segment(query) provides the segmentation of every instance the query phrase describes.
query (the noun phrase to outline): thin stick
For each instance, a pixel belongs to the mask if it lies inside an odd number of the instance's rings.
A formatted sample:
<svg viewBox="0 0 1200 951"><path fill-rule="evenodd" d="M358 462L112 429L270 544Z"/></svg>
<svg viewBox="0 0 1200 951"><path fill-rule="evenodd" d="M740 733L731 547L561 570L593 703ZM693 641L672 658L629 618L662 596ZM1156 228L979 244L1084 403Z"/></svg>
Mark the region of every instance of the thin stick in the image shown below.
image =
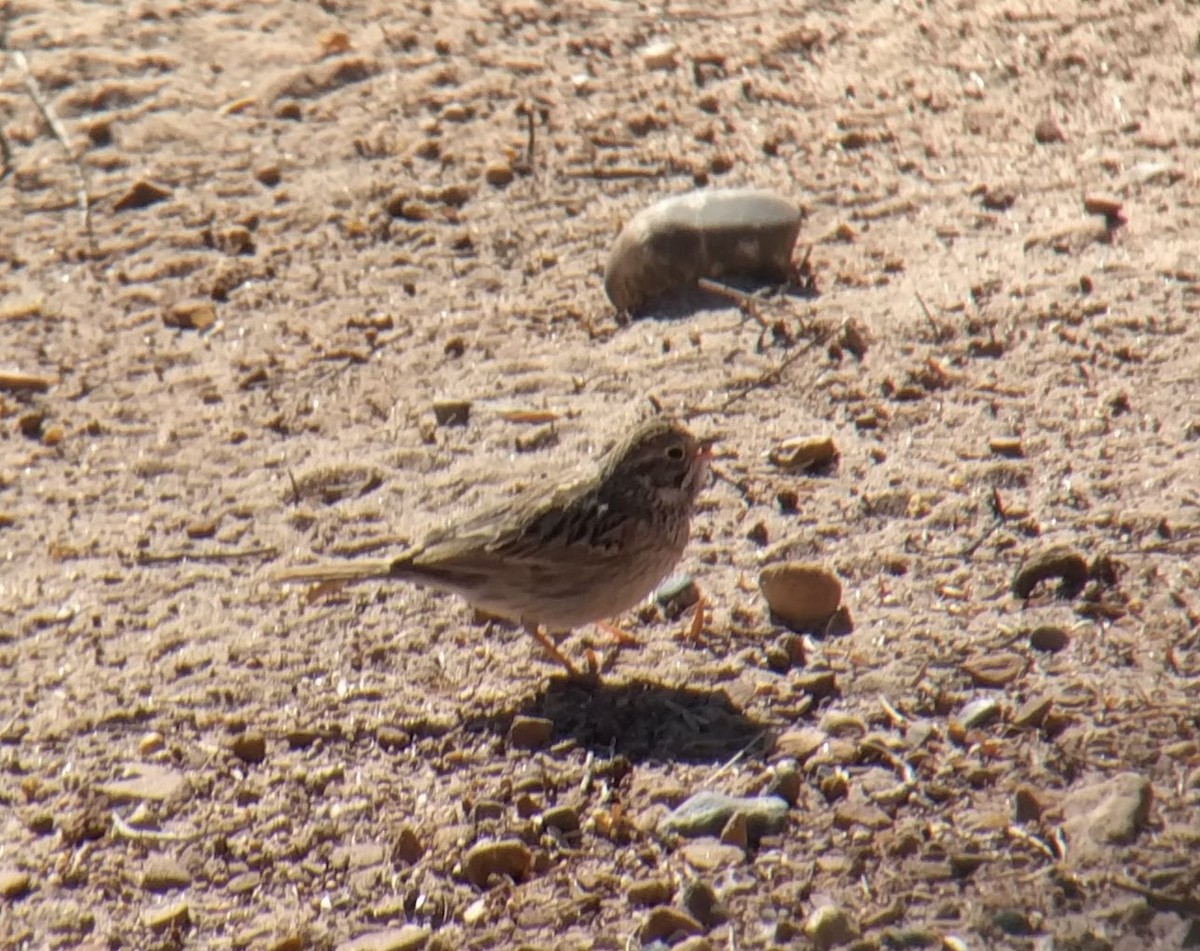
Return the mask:
<svg viewBox="0 0 1200 951"><path fill-rule="evenodd" d="M31 99L63 149L76 174L78 181L77 200L84 230L87 237L90 251L94 256L97 252L97 246L92 225L90 185L86 171L71 149L66 129L42 94L40 87L32 73L25 55L19 50L10 50L10 54L21 73L24 84Z"/></svg>
<svg viewBox="0 0 1200 951"><path fill-rule="evenodd" d="M269 546L262 547L222 552L215 551L209 552L144 553L138 555L136 562L140 565L174 564L186 561L207 562L219 562L251 558L276 556L279 549Z"/></svg>
<svg viewBox="0 0 1200 951"><path fill-rule="evenodd" d="M140 829L129 824L115 811L112 811L112 818L114 827L121 837L135 841L152 842L186 842L198 838L198 833L173 833L162 831Z"/></svg>
<svg viewBox="0 0 1200 951"><path fill-rule="evenodd" d="M0 390L5 390L13 392L46 392L56 381L48 377L16 371L8 371L0 370Z"/></svg>
<svg viewBox="0 0 1200 951"><path fill-rule="evenodd" d="M744 315L751 317L766 329L769 325L758 309L758 299L751 295L709 278L698 278L697 285L700 289L725 298L736 304Z"/></svg>
<svg viewBox="0 0 1200 951"><path fill-rule="evenodd" d="M567 169L565 173L568 177L577 178L594 178L598 180L611 180L645 178L657 178L662 176L664 170L660 167L616 166L610 166L604 167L597 166L588 168Z"/></svg>
<svg viewBox="0 0 1200 951"><path fill-rule="evenodd" d="M942 328L935 320L929 308L920 293L918 291L915 296L920 306L927 321L933 330L935 342L940 342L942 338Z"/></svg>
<svg viewBox="0 0 1200 951"><path fill-rule="evenodd" d="M0 130L0 161L2 161L2 168L0 168L0 181L3 181L13 170L12 151L6 138Z"/></svg>
<svg viewBox="0 0 1200 951"><path fill-rule="evenodd" d="M707 783L714 783L728 772L741 761L750 750L764 739L766 735L766 731L762 731L754 737L742 748L738 751L709 777Z"/></svg>
<svg viewBox="0 0 1200 951"><path fill-rule="evenodd" d="M806 346L801 348L781 361L776 367L764 373L756 379L733 394L718 408L723 412L755 390L778 382L784 372L815 348L822 341L814 339Z"/></svg>

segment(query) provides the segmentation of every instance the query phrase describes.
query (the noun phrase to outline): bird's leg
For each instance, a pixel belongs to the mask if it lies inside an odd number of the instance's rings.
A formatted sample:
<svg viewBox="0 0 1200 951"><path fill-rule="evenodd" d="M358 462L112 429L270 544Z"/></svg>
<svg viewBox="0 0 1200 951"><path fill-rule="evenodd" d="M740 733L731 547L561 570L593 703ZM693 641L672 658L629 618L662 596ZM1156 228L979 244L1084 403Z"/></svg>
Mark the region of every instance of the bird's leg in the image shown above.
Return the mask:
<svg viewBox="0 0 1200 951"><path fill-rule="evenodd" d="M694 645L698 645L707 619L707 605L702 595L697 600L692 618L685 635L685 640Z"/></svg>
<svg viewBox="0 0 1200 951"><path fill-rule="evenodd" d="M619 646L641 646L641 642L633 636L619 627L606 621L596 621L595 626L611 635Z"/></svg>
<svg viewBox="0 0 1200 951"><path fill-rule="evenodd" d="M549 656L560 664L574 677L581 676L579 671L566 656L559 649L549 637L541 631L537 625L531 624L523 624L524 630L537 641L542 648Z"/></svg>

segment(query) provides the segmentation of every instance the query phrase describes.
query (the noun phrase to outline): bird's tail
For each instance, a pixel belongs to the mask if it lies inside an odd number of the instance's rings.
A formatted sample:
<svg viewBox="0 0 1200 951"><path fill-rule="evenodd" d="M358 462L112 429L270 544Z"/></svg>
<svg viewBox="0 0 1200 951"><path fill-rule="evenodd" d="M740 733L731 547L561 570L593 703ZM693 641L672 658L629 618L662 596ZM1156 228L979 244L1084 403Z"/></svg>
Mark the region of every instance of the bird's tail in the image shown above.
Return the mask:
<svg viewBox="0 0 1200 951"><path fill-rule="evenodd" d="M392 577L396 561L392 559L358 560L341 563L330 563L281 569L271 574L272 580L281 583L289 583L338 585Z"/></svg>

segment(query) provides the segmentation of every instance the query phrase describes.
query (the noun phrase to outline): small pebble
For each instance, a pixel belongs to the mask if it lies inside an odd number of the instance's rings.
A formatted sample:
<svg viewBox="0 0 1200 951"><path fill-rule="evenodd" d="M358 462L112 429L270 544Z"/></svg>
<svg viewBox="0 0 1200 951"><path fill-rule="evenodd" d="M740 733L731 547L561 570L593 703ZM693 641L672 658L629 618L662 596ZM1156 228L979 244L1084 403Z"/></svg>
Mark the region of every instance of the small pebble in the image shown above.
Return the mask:
<svg viewBox="0 0 1200 951"><path fill-rule="evenodd" d="M711 838L705 838L685 844L677 852L688 866L698 871L713 871L736 866L746 861L746 850L742 847L723 844Z"/></svg>
<svg viewBox="0 0 1200 951"><path fill-rule="evenodd" d="M684 937L701 934L704 930L703 926L692 917L682 910L668 906L660 906L651 910L639 931L638 936L643 945L658 941L668 942L674 937L680 936Z"/></svg>
<svg viewBox="0 0 1200 951"><path fill-rule="evenodd" d="M191 539L195 540L212 538L216 533L220 525L222 516L217 516L197 520L188 524L185 528L185 534Z"/></svg>
<svg viewBox="0 0 1200 951"><path fill-rule="evenodd" d="M772 464L789 471L809 471L827 466L834 462L838 455L837 447L831 436L794 436L770 450L768 457Z"/></svg>
<svg viewBox="0 0 1200 951"><path fill-rule="evenodd" d="M1062 651L1069 645L1070 637L1065 629L1056 625L1044 625L1034 629L1029 636L1030 644L1034 649L1049 653L1056 653Z"/></svg>
<svg viewBox="0 0 1200 951"><path fill-rule="evenodd" d="M1041 726L1053 705L1052 698L1045 696L1034 696L1024 703L1013 716L1013 726L1020 728L1036 728Z"/></svg>
<svg viewBox="0 0 1200 951"><path fill-rule="evenodd" d="M376 741L383 750L394 751L406 749L411 741L411 736L407 731L391 725L381 725L375 730Z"/></svg>
<svg viewBox="0 0 1200 951"><path fill-rule="evenodd" d="M802 779L794 761L790 760L785 760L774 767L771 777L765 789L765 794L779 797L785 801L790 807L794 807L798 802L802 788Z"/></svg>
<svg viewBox="0 0 1200 951"><path fill-rule="evenodd" d="M1041 144L1052 144L1065 142L1067 137L1059 125L1054 119L1048 117L1039 121L1036 125L1034 131L1035 140Z"/></svg>
<svg viewBox="0 0 1200 951"><path fill-rule="evenodd" d="M634 313L665 293L693 288L698 279L740 277L785 283L791 276L791 258L803 215L795 205L771 191L752 189L703 189L663 200L638 214L625 225L612 248L605 272L605 289L611 301L620 310Z"/></svg>
<svg viewBox="0 0 1200 951"><path fill-rule="evenodd" d="M31 887L31 876L26 872L14 869L0 869L0 897L10 900L16 900L27 894Z"/></svg>
<svg viewBox="0 0 1200 951"><path fill-rule="evenodd" d="M148 207L168 199L172 193L169 188L147 180L138 180L129 189L113 206L114 211L136 210Z"/></svg>
<svg viewBox="0 0 1200 951"><path fill-rule="evenodd" d="M494 876L520 882L529 874L533 865L533 853L523 842L517 839L484 842L471 847L464 861L464 872L468 880L477 887L484 888Z"/></svg>
<svg viewBox="0 0 1200 951"><path fill-rule="evenodd" d="M246 731L234 737L230 742L230 748L235 755L244 762L251 764L257 764L263 762L266 756L266 740L263 734L256 731Z"/></svg>
<svg viewBox="0 0 1200 951"><path fill-rule="evenodd" d="M676 67L678 48L674 43L667 41L661 41L650 45L642 50L641 57L644 68L648 70L669 70Z"/></svg>
<svg viewBox="0 0 1200 951"><path fill-rule="evenodd" d="M226 890L233 895L244 895L251 894L259 888L262 882L262 876L260 872L250 871L233 876L226 884Z"/></svg>
<svg viewBox="0 0 1200 951"><path fill-rule="evenodd" d="M670 577L660 585L654 594L654 599L660 606L668 617L675 618L697 603L700 598L700 590L693 577L685 572Z"/></svg>
<svg viewBox="0 0 1200 951"><path fill-rule="evenodd" d="M851 943L858 935L858 930L843 909L833 905L824 905L813 910L806 920L804 927L805 935L820 949L828 949Z"/></svg>
<svg viewBox="0 0 1200 951"><path fill-rule="evenodd" d="M1083 200L1085 211L1089 214L1096 215L1111 219L1120 218L1123 207L1122 201L1114 196L1099 194L1091 194L1085 196Z"/></svg>
<svg viewBox="0 0 1200 951"><path fill-rule="evenodd" d="M188 925L191 919L189 904L185 901L181 901L174 904L152 908L143 913L143 922L150 930L159 931L179 929Z"/></svg>
<svg viewBox="0 0 1200 951"><path fill-rule="evenodd" d="M736 812L728 820L721 832L720 841L723 845L733 846L745 850L749 845L748 827L745 815L740 812Z"/></svg>
<svg viewBox="0 0 1200 951"><path fill-rule="evenodd" d="M1001 712L999 703L990 698L982 698L971 702L964 706L954 721L962 730L976 729L989 724L999 717Z"/></svg>
<svg viewBox="0 0 1200 951"><path fill-rule="evenodd" d="M1044 811L1044 807L1037 790L1027 784L1020 784L1014 792L1013 797L1013 813L1015 822L1024 824L1038 821Z"/></svg>
<svg viewBox="0 0 1200 951"><path fill-rule="evenodd" d="M542 815L542 822L544 827L554 829L568 836L578 833L580 829L580 818L576 807L569 805L559 805L546 810Z"/></svg>
<svg viewBox="0 0 1200 951"><path fill-rule="evenodd" d="M393 849L393 853L396 859L405 864L414 864L421 859L424 854L425 850L418 835L411 825L402 825L396 834Z"/></svg>
<svg viewBox="0 0 1200 951"><path fill-rule="evenodd" d="M514 748L532 750L540 749L549 743L554 731L554 721L544 718L519 715L513 718L508 734L508 743Z"/></svg>
<svg viewBox="0 0 1200 951"><path fill-rule="evenodd" d="M462 427L468 424L472 403L468 400L451 400L434 401L432 408L437 425L445 427Z"/></svg>
<svg viewBox="0 0 1200 951"><path fill-rule="evenodd" d="M1012 584L1013 593L1019 598L1028 599L1040 582L1056 578L1060 579L1058 592L1060 597L1073 597L1081 591L1088 578L1089 573L1087 561L1079 552L1065 545L1055 545L1030 554L1015 574Z"/></svg>
<svg viewBox="0 0 1200 951"><path fill-rule="evenodd" d="M138 743L138 751L141 756L150 756L161 751L165 745L165 740L162 734L156 731L152 731L144 735Z"/></svg>
<svg viewBox="0 0 1200 951"><path fill-rule="evenodd" d="M759 581L760 588L774 616L787 625L802 628L827 622L837 610L842 596L841 582L833 573L819 563L785 562L766 566L760 573Z"/></svg>
<svg viewBox="0 0 1200 951"><path fill-rule="evenodd" d="M163 315L163 324L168 327L201 331L208 329L216 322L216 315L215 304L210 300L194 299L177 302L168 312Z"/></svg>
<svg viewBox="0 0 1200 951"><path fill-rule="evenodd" d="M989 439L989 449L993 454L1007 458L1022 458L1024 454L1023 444L1019 437L1011 436L997 436Z"/></svg>
<svg viewBox="0 0 1200 951"><path fill-rule="evenodd" d="M671 899L674 889L667 879L659 878L638 881L631 883L628 887L626 893L628 899L632 905L648 907L666 904Z"/></svg>
<svg viewBox="0 0 1200 951"><path fill-rule="evenodd" d="M498 801L487 799L476 802L472 811L472 817L476 822L502 819L505 813L505 806Z"/></svg>
<svg viewBox="0 0 1200 951"><path fill-rule="evenodd" d="M775 739L774 752L803 762L815 753L829 738L825 732L814 727L803 727L783 732Z"/></svg>
<svg viewBox="0 0 1200 951"><path fill-rule="evenodd" d="M685 911L695 919L706 929L710 929L728 920L728 911L721 902L712 886L703 880L693 878L684 883L680 897L680 904Z"/></svg>
<svg viewBox="0 0 1200 951"><path fill-rule="evenodd" d="M970 659L962 664L962 670L979 686L995 688L1008 685L1020 677L1025 671L1027 664L1025 658L1018 654L1004 652L1002 653L990 654Z"/></svg>
<svg viewBox="0 0 1200 951"><path fill-rule="evenodd" d="M505 187L513 181L514 173L511 164L503 159L488 164L484 173L485 182L496 187Z"/></svg>
<svg viewBox="0 0 1200 951"><path fill-rule="evenodd" d="M191 875L174 859L167 856L157 855L148 859L142 873L142 888L147 891L159 893L187 887L191 884Z"/></svg>

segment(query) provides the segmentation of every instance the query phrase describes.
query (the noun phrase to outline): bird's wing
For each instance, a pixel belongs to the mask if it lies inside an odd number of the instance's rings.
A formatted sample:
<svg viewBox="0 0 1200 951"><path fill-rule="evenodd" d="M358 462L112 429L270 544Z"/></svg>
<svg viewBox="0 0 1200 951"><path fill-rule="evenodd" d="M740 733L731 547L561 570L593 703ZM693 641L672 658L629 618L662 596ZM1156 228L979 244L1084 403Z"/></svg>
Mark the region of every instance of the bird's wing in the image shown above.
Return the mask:
<svg viewBox="0 0 1200 951"><path fill-rule="evenodd" d="M462 559L491 558L497 556L512 558L545 557L547 544L556 538L560 539L555 551L564 559L589 559L597 551L619 543L620 520L596 500L593 480L584 478L565 485L549 481L530 486L518 494L476 514L464 522L450 525L431 534L414 554L412 561L415 566L427 566Z"/></svg>

